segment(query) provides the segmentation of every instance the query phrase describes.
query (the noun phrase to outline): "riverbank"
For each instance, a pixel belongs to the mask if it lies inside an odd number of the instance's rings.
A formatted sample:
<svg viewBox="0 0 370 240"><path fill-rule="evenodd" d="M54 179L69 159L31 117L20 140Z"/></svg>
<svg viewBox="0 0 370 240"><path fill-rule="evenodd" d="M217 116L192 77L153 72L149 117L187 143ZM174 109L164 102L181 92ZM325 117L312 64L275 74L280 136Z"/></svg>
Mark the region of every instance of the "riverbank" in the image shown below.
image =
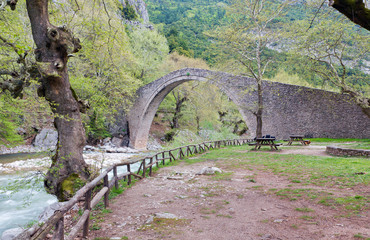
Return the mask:
<svg viewBox="0 0 370 240"><path fill-rule="evenodd" d="M47 171L51 164L51 158L52 152L40 152L36 154L23 154L18 152L29 153L35 151L35 148L28 146L20 146L12 149L8 149L6 155L1 155L0 162L0 237L5 230L13 228L23 227L32 222L37 220L40 214L51 204L58 202L54 196L46 193L43 186L42 173ZM86 162L94 169L101 170L112 165L140 155L144 153L128 148L122 148L121 150L127 153L108 153L99 149L95 149L102 152L85 151L83 155ZM114 151L113 148L108 151ZM18 155L22 155L19 159ZM2 151L4 154L4 147Z"/></svg>
<svg viewBox="0 0 370 240"><path fill-rule="evenodd" d="M7 148L3 146L0 146L0 175L7 174L14 174L21 171L45 171L51 164L51 157L53 154L53 149L44 147L42 148L29 145L22 145L11 148ZM123 161L142 153L132 148L124 147L117 148L111 145L105 145L97 147L90 146L86 146L83 156L85 161L94 168L101 169Z"/></svg>

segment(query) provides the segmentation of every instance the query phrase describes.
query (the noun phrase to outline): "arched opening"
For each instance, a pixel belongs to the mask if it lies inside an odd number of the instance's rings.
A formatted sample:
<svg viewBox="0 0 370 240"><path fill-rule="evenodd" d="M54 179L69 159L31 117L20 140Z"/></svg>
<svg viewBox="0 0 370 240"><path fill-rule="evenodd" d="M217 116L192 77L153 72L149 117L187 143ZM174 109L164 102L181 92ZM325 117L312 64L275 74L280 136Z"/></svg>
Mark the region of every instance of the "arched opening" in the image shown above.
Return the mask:
<svg viewBox="0 0 370 240"><path fill-rule="evenodd" d="M137 149L146 149L147 142L151 125L159 106L163 100L173 89L182 84L189 81L202 81L200 82L208 81L217 86L224 94L236 104L245 122L249 127L249 122L247 120L245 112L241 106L240 101L237 94L233 93L228 87L219 83L220 76L214 76L212 72L210 71L199 69L182 69L171 73L139 89L138 94L138 98L130 112L129 117L130 141L130 146Z"/></svg>
<svg viewBox="0 0 370 240"><path fill-rule="evenodd" d="M240 113L238 108L227 95L222 92L218 87L209 81L205 82L199 81L192 81L181 84L177 87L166 96L160 105L156 113L149 132L149 137L148 148L150 143L155 139L164 144L175 139L177 144L183 145L188 143L189 141L197 143L201 141L212 140L224 138L235 138L246 133L248 129L243 118ZM155 146L156 144L150 146Z"/></svg>

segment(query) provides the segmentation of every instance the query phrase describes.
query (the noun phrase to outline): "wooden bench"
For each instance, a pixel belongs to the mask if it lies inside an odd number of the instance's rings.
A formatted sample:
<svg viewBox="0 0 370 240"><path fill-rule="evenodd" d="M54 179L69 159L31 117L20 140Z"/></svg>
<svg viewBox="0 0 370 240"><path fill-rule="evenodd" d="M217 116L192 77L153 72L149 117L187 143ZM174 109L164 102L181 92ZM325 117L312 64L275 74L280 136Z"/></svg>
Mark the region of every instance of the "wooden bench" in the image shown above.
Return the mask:
<svg viewBox="0 0 370 240"><path fill-rule="evenodd" d="M263 138L256 138L254 143L248 143L249 146L255 146L254 150L260 149L262 145L263 146L270 146L271 148L271 150L278 150L277 146L283 145L280 143L275 143L274 141L276 140L275 137L271 138L266 138L267 137Z"/></svg>

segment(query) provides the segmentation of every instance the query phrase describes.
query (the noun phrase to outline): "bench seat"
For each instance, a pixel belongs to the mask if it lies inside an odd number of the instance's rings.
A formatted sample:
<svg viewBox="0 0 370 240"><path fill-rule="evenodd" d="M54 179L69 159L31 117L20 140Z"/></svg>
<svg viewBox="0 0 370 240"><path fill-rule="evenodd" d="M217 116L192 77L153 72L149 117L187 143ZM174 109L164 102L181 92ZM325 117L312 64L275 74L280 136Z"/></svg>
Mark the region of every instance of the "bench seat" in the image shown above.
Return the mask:
<svg viewBox="0 0 370 240"><path fill-rule="evenodd" d="M255 142L253 143L248 143L249 146L254 146L258 143Z"/></svg>

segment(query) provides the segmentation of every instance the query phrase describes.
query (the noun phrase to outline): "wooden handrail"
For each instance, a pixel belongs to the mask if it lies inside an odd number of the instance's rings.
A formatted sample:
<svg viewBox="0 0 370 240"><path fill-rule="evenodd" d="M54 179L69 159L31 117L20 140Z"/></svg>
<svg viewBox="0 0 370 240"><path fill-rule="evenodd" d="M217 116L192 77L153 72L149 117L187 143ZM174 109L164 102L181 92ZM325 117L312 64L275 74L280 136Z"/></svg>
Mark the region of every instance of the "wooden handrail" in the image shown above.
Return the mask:
<svg viewBox="0 0 370 240"><path fill-rule="evenodd" d="M105 207L109 206L108 194L110 190L113 186L118 187L118 181L127 177L127 184L131 185L131 176L141 179L146 177L146 172L149 168L149 175L151 175L153 164L159 166L159 164L165 165L165 160L169 160L171 162L193 154L206 152L206 150L220 148L223 143L224 146L233 145L243 145L253 140L251 139L233 139L229 140L208 141L198 144L194 144L178 147L170 150L166 150L143 158L126 160L125 162L116 164L107 168L103 173L77 191L75 195L67 202L62 205L44 224L39 227L35 227L27 230L21 234L19 239L44 239L48 233L49 234L53 227L55 227L55 232L52 239L59 240L64 240L64 214L74 206L78 202L84 200L85 202L85 210L75 226L71 230L66 239L74 239L77 235L79 231L83 228L83 237L87 237L89 226L89 218L92 207L93 209L103 197ZM103 186L97 194L92 199L92 191L103 179ZM142 162L137 172L138 173L131 172L131 165L139 162ZM123 166L127 166L127 172L117 176L117 168ZM108 174L113 170L113 177L108 181ZM173 152L178 151L177 158ZM150 160L147 165L146 160ZM168 157L166 157L166 153L168 153ZM138 174L142 171L142 175Z"/></svg>

